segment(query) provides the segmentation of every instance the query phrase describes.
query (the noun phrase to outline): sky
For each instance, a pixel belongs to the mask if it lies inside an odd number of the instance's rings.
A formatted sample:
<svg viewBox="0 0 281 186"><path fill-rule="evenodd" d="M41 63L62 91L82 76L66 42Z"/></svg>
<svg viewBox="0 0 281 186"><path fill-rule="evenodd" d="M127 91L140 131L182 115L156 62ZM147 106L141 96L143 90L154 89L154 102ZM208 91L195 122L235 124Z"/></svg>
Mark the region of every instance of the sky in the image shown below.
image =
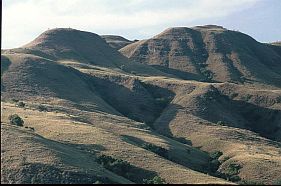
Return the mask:
<svg viewBox="0 0 281 186"><path fill-rule="evenodd" d="M213 24L220 25L228 29L235 30L246 33L261 42L281 41L281 0L2 0L2 48L6 49L19 47L33 40L40 34L48 29L55 28L74 28L80 30L92 32L102 35L109 34L122 36L132 40L137 39L146 39L152 37L157 34L170 27L181 26L193 27L199 25Z"/></svg>

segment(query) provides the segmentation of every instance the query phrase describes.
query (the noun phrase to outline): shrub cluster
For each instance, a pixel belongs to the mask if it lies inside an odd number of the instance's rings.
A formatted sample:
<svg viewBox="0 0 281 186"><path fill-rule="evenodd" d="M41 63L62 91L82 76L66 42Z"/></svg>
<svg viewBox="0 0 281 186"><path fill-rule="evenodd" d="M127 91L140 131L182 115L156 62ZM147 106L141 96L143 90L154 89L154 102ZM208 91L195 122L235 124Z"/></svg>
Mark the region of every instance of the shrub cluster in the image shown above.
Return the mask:
<svg viewBox="0 0 281 186"><path fill-rule="evenodd" d="M23 126L24 122L21 117L20 117L16 114L12 114L14 115L11 115L7 118L10 120L10 124L18 126Z"/></svg>
<svg viewBox="0 0 281 186"><path fill-rule="evenodd" d="M102 155L97 158L97 162L103 166L105 168L121 176L127 177L128 179L128 174L133 167L131 164L123 160L114 158L110 156Z"/></svg>
<svg viewBox="0 0 281 186"><path fill-rule="evenodd" d="M129 163L123 160L114 158L114 157L103 155L102 155L98 157L96 161L100 164L105 168L113 172L118 175L126 178L130 180L138 183L151 184L161 184L166 182L161 178L158 176L156 176L152 178L140 179L141 180L137 179L141 176L135 174L142 174L141 170L135 167ZM136 171L137 169L137 173Z"/></svg>
<svg viewBox="0 0 281 186"><path fill-rule="evenodd" d="M165 184L166 183L165 180L158 176L156 176L151 179L144 179L143 182L145 184Z"/></svg>
<svg viewBox="0 0 281 186"><path fill-rule="evenodd" d="M168 150L164 148L160 147L150 143L144 143L141 147L145 149L155 153L158 154L158 155L168 159Z"/></svg>
<svg viewBox="0 0 281 186"><path fill-rule="evenodd" d="M40 112L47 111L48 111L47 107L43 105L41 105L41 104L37 106L37 108Z"/></svg>
<svg viewBox="0 0 281 186"><path fill-rule="evenodd" d="M218 159L219 159L219 158L223 153L220 151L213 151L215 152L211 152L209 155L210 157L209 166L209 170L211 174L212 174L216 173L218 169L221 164Z"/></svg>
<svg viewBox="0 0 281 186"><path fill-rule="evenodd" d="M24 104L21 100L20 102L17 102L17 106L21 108L25 107L25 102Z"/></svg>

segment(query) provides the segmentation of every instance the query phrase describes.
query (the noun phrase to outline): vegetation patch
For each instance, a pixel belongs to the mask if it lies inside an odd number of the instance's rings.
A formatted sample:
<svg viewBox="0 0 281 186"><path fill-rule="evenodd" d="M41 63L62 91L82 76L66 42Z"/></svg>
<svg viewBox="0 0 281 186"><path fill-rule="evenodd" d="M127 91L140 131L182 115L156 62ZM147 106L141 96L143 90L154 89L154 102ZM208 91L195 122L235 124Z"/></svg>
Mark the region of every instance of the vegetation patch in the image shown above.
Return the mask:
<svg viewBox="0 0 281 186"><path fill-rule="evenodd" d="M16 105L21 108L24 108L25 107L25 103L21 101L19 103L18 101Z"/></svg>
<svg viewBox="0 0 281 186"><path fill-rule="evenodd" d="M117 159L113 157L105 155L102 155L98 157L96 161L100 164L105 168L120 176L124 177L127 179L132 181L136 183L146 183L150 182L161 183L159 182L164 180L163 179L159 180L160 179L156 176L157 174L153 172L147 171L143 169L136 167L132 165L128 162L120 159Z"/></svg>
<svg viewBox="0 0 281 186"><path fill-rule="evenodd" d="M16 114L12 114L14 115L10 115L8 118L10 122L10 124L18 126L23 126L24 122L22 118Z"/></svg>
<svg viewBox="0 0 281 186"><path fill-rule="evenodd" d="M165 180L158 176L156 176L151 179L144 179L143 182L145 184L165 184L166 183Z"/></svg>
<svg viewBox="0 0 281 186"><path fill-rule="evenodd" d="M37 108L40 112L44 112L48 111L47 107L43 105L41 105L41 104L37 106Z"/></svg>
<svg viewBox="0 0 281 186"><path fill-rule="evenodd" d="M242 180L238 182L238 184L243 185L263 185L265 184L259 181L251 180ZM279 185L281 184L276 184Z"/></svg>
<svg viewBox="0 0 281 186"><path fill-rule="evenodd" d="M143 143L141 147L154 153L159 155L160 156L161 156L168 159L169 158L168 154L168 150L164 148L158 146L150 143Z"/></svg>

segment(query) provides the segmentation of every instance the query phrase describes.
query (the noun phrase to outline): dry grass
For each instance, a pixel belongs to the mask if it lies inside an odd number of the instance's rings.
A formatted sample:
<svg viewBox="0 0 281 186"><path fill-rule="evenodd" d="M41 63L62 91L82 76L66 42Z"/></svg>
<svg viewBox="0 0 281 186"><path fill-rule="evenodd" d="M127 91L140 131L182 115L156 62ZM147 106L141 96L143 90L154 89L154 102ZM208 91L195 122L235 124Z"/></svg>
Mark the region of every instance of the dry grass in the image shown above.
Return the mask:
<svg viewBox="0 0 281 186"><path fill-rule="evenodd" d="M1 182L26 183L43 176L42 171L50 173L43 180L68 181L80 174L80 182L93 181L101 177L106 177L113 182L130 183L128 180L100 167L94 160L101 153L125 160L142 170L144 175L158 175L170 183L203 183L224 184L229 182L203 173L208 169L209 155L205 152L222 151L223 155L219 159L221 163L219 171L227 174L232 163L242 166L237 175L244 180L271 184L280 179L281 163L280 155L281 99L279 63L273 62L281 56L265 46L240 33L232 32L220 27L209 25L204 27L186 28L171 28L149 40L135 42L122 49L129 55L144 60L140 62L158 66L150 66L130 61L108 45L97 35L70 29L49 30L27 45L21 48L3 51L1 58L1 136L1 145L5 147L1 152ZM145 143L150 143L168 150L168 159L140 147ZM32 127L36 130L11 126L7 118L11 114L17 114L25 120L25 126ZM198 68L198 64L204 64L204 68L214 73L213 80L222 82L204 82L198 81L208 72ZM254 56L243 46L241 52L238 46L243 45L234 37L245 39L252 50L257 50L260 56ZM17 108L11 99L18 99L27 103L25 108ZM181 137L189 141L189 145L174 140ZM42 105L49 112L38 112L38 105ZM242 75L250 79L243 84L239 79ZM143 56L146 47L153 52ZM32 172L34 165L41 171ZM239 84L229 83L233 81L241 82ZM199 57L203 52L208 56ZM249 68L253 62L255 65ZM156 130L151 130L149 126Z"/></svg>

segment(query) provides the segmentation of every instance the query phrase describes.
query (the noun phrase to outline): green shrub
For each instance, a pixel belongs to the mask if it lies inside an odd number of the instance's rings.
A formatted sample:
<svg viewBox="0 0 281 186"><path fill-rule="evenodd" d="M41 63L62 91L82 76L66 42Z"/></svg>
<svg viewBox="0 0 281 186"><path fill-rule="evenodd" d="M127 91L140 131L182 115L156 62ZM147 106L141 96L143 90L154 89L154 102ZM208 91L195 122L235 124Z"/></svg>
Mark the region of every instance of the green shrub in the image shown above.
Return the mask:
<svg viewBox="0 0 281 186"><path fill-rule="evenodd" d="M21 100L21 102L19 102L18 101L17 106L22 108L25 107L25 102L24 104Z"/></svg>
<svg viewBox="0 0 281 186"><path fill-rule="evenodd" d="M47 111L48 111L46 106L40 104L37 108L40 112Z"/></svg>
<svg viewBox="0 0 281 186"><path fill-rule="evenodd" d="M156 176L151 179L144 179L143 182L145 184L165 184L166 183L165 180L158 176Z"/></svg>
<svg viewBox="0 0 281 186"><path fill-rule="evenodd" d="M223 153L220 151L213 151L215 152L212 152L208 155L210 156L209 165L209 173L212 174L218 174L217 170L218 170L220 165L221 165L220 161L218 160L219 158Z"/></svg>
<svg viewBox="0 0 281 186"><path fill-rule="evenodd" d="M229 165L226 170L226 173L231 176L239 174L239 169L240 171L241 167L239 164L233 164L233 163Z"/></svg>
<svg viewBox="0 0 281 186"><path fill-rule="evenodd" d="M216 151L212 152L209 154L212 161L213 160L220 158L219 157L223 155L224 154L220 151Z"/></svg>
<svg viewBox="0 0 281 186"><path fill-rule="evenodd" d="M238 184L243 185L264 185L262 182L253 180L242 180L238 182Z"/></svg>
<svg viewBox="0 0 281 186"><path fill-rule="evenodd" d="M237 175L231 175L233 176L229 176L228 179L229 181L236 182L240 181L242 179Z"/></svg>
<svg viewBox="0 0 281 186"><path fill-rule="evenodd" d="M218 169L221 164L217 159L213 159L215 160L211 160L209 163L209 170L213 173L215 173Z"/></svg>
<svg viewBox="0 0 281 186"><path fill-rule="evenodd" d="M24 122L21 117L20 117L16 114L12 114L14 115L11 115L7 118L10 120L10 124L19 126L23 126Z"/></svg>
<svg viewBox="0 0 281 186"><path fill-rule="evenodd" d="M150 143L144 143L141 147L145 149L155 153L159 155L160 156L165 157L163 158L168 158L168 150L164 148L160 147Z"/></svg>
<svg viewBox="0 0 281 186"><path fill-rule="evenodd" d="M121 176L128 177L128 174L133 167L134 166L130 165L131 164L123 160L114 158L110 156L102 155L97 158L97 162L103 166L105 168Z"/></svg>

